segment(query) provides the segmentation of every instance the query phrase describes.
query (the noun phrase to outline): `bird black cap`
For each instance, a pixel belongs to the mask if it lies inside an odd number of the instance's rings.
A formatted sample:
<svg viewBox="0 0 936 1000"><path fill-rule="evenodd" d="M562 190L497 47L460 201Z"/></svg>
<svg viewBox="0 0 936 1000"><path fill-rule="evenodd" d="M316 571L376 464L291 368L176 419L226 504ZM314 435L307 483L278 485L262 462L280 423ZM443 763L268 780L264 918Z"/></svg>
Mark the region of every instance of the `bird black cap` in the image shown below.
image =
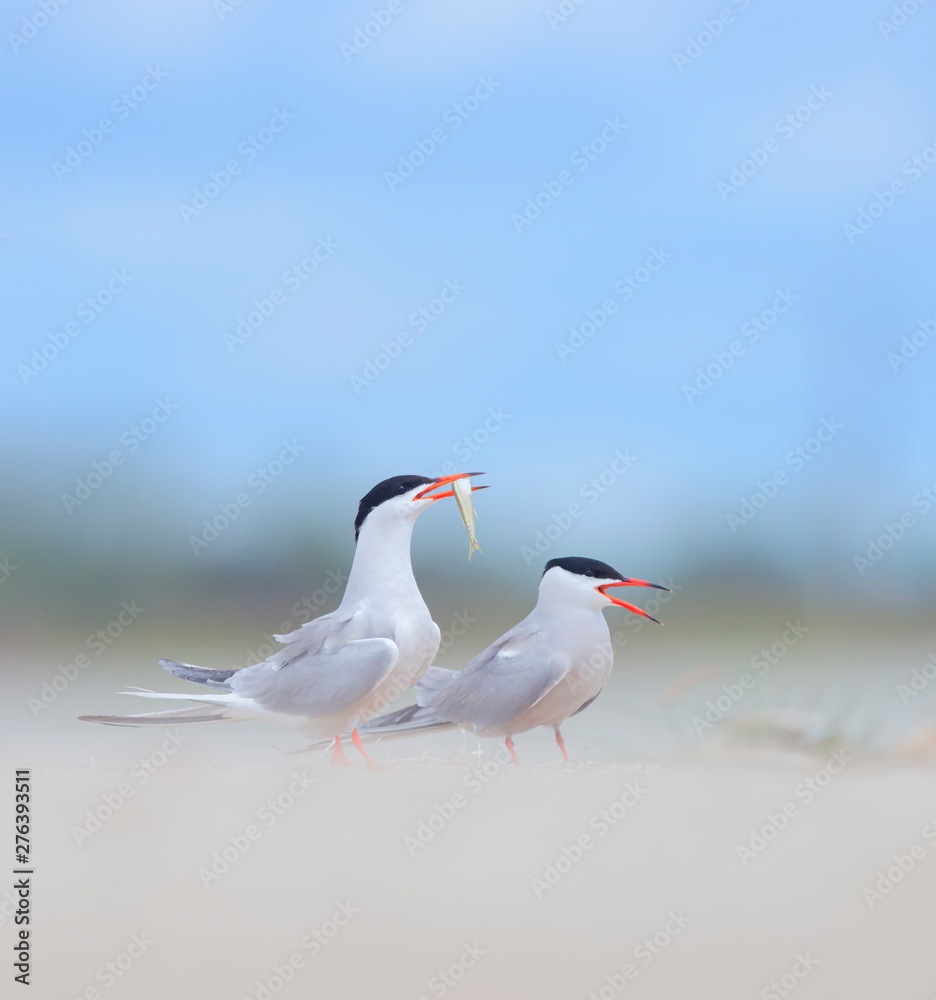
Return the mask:
<svg viewBox="0 0 936 1000"><path fill-rule="evenodd" d="M372 510L384 502L396 496L402 495L419 486L432 484L435 480L426 477L414 475L402 475L389 478L377 484L360 500L358 512L355 521L355 541L357 541L360 529L366 518Z"/></svg>
<svg viewBox="0 0 936 1000"><path fill-rule="evenodd" d="M549 560L544 569L544 575L552 568L557 567L578 575L603 579L621 580L625 579L621 574L604 562L584 557L565 557Z"/></svg>

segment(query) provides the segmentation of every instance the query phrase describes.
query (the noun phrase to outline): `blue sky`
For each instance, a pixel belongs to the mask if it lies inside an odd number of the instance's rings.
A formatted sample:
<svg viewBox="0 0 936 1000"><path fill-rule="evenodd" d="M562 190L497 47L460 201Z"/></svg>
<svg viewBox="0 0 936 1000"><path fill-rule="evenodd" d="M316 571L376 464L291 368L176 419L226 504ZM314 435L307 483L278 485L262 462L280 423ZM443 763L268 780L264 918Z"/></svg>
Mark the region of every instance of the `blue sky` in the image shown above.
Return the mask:
<svg viewBox="0 0 936 1000"><path fill-rule="evenodd" d="M637 575L753 558L790 574L805 587L908 602L932 586L936 520L912 499L936 480L933 452L935 347L926 331L906 365L887 358L936 312L932 234L936 196L933 13L926 5L895 29L888 2L805 4L584 1L581 5L505 0L302 5L169 0L132 6L74 0L46 19L31 1L8 4L2 23L5 148L0 222L5 331L0 350L8 496L33 533L94 543L90 557L119 548L129 525L187 566L187 537L292 442L303 450L206 558L261 549L275 532L349 530L357 498L385 475L483 468L497 488L479 499L481 540L495 567L524 572L523 548L578 501L584 509L547 554L593 554ZM915 521L872 570L859 575L853 558L907 511ZM81 508L69 511L61 498L116 449L122 460ZM787 482L736 532L727 521L779 471ZM167 397L177 408L132 450L121 441ZM824 420L842 425L800 469L787 457L812 439ZM582 493L621 453L634 458L593 503ZM269 313L242 344L224 340L259 304ZM709 364L722 373L689 402L686 389ZM569 339L610 303L615 307L585 340ZM373 381L359 382L381 354L398 354ZM540 195L541 213L518 227L518 215ZM349 53L379 9L368 46ZM412 176L387 180L409 156ZM744 324L764 313L758 338ZM40 372L32 352L54 355Z"/></svg>

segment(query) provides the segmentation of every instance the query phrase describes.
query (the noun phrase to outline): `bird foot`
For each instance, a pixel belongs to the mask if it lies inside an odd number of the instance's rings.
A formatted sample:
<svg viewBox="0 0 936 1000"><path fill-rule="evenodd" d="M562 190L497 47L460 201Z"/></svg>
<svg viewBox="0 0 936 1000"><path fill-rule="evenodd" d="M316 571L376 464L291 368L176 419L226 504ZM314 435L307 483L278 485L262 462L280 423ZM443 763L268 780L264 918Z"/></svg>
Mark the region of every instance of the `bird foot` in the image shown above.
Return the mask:
<svg viewBox="0 0 936 1000"><path fill-rule="evenodd" d="M331 764L338 766L351 766L351 762L344 750L341 743L340 736L336 736L334 742L331 757Z"/></svg>
<svg viewBox="0 0 936 1000"><path fill-rule="evenodd" d="M392 768L387 767L374 761L366 751L356 728L352 730L352 741L363 757L368 766L373 770L384 772L392 771Z"/></svg>

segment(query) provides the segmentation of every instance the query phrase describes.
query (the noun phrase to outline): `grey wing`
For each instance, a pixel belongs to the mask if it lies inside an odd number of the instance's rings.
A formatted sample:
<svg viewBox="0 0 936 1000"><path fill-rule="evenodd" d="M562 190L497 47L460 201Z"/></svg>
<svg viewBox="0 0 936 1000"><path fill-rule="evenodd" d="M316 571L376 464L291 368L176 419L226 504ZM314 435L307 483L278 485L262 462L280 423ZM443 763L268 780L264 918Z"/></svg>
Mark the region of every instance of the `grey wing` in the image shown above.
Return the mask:
<svg viewBox="0 0 936 1000"><path fill-rule="evenodd" d="M459 671L429 665L425 673L416 686L416 695L417 705L421 707L432 706L440 691L446 687L459 676Z"/></svg>
<svg viewBox="0 0 936 1000"><path fill-rule="evenodd" d="M275 652L266 662L279 669L301 656L316 653L333 645L339 646L352 637L353 621L357 609L352 608L333 612L310 621L291 633L275 635L275 639L284 644L283 648Z"/></svg>
<svg viewBox="0 0 936 1000"><path fill-rule="evenodd" d="M281 665L271 661L239 671L232 679L231 686L235 694L249 699L265 710L315 718L332 715L345 710L372 692L391 672L399 656L399 649L392 640L385 638L367 638L350 641L333 649L324 648L314 653L298 652Z"/></svg>
<svg viewBox="0 0 936 1000"><path fill-rule="evenodd" d="M533 634L512 636L508 634L472 661L428 702L439 717L455 723L469 723L479 730L494 726L504 728L532 707L569 673L569 659L546 650L540 636Z"/></svg>

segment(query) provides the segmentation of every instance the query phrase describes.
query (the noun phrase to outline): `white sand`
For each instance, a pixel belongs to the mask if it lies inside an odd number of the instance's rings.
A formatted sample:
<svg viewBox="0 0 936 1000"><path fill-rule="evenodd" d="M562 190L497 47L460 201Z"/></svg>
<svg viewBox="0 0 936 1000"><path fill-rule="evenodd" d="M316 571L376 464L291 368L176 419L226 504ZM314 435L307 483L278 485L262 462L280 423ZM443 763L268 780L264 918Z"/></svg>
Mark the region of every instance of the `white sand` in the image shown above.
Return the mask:
<svg viewBox="0 0 936 1000"><path fill-rule="evenodd" d="M134 933L153 943L103 996L131 998L264 997L261 987L295 954L303 963L280 996L352 998L391 997L586 998L630 961L637 971L622 991L629 996L755 997L806 953L819 963L798 985L798 996L865 998L930 996L936 847L924 840L924 827L936 817L936 773L912 767L855 760L807 805L794 788L819 770L826 758L719 762L681 758L654 766L573 765L500 766L488 757L492 781L475 781L477 763L403 763L388 773L336 769L295 756L260 768L186 765L186 746L143 785L118 768L42 770L33 776L37 794L36 997L78 997L87 986L103 987L96 970L124 952ZM882 901L870 908L861 890L918 842L927 854ZM789 801L800 804L799 814L746 866L735 849ZM78 845L74 828L124 783L134 790L112 817ZM357 910L324 946L302 947L303 937L331 919L340 903ZM584 833L592 839L549 889L532 887ZM460 959L469 944L484 951L472 968L456 967L451 988L430 979ZM666 926L670 912L682 914L658 954L634 948ZM216 851L236 856L231 841L247 848L220 877L206 881ZM631 787L630 808L611 826L600 818ZM459 795L444 824L437 808ZM279 814L263 804L282 795ZM8 919L0 930L6 945L12 932Z"/></svg>
<svg viewBox="0 0 936 1000"><path fill-rule="evenodd" d="M665 685L704 662L688 645L656 650L653 670L622 669L596 704L567 725L566 737L577 764L562 766L547 732L520 736L523 767L499 766L492 740L483 747L493 780L479 785L470 776L480 759L458 752L462 734L448 733L375 747L375 757L399 760L388 773L332 768L315 755L286 755L299 744L293 735L259 723L188 727L176 752L163 758L164 731L99 728L73 721L79 712L136 709L136 704L112 694L119 679L107 669L83 677L36 720L23 707L43 674L18 672L14 651L8 663L3 788L10 788L12 767L34 767L36 837L34 998L76 1000L91 986L109 1000L316 998L498 1000L602 997L773 999L770 983L786 974L798 998L928 1000L936 991L931 954L936 888L936 846L927 825L936 819L936 769L927 754L897 756L883 733L909 732L922 715L895 697L895 682L916 663L926 645L909 649L892 674L874 673L869 664L880 651L863 639L841 650L843 669L814 692L810 677L753 694L733 716L777 705L826 712L827 725L798 741L812 749L765 750L751 731L719 754L693 736L689 720L720 687L716 678L663 707L656 696ZM791 801L796 811L765 849L743 865L736 849ZM862 891L916 845L921 856L886 896L871 906ZM129 683L161 683L147 643L123 646ZM807 803L801 783L819 774L837 744L854 757ZM120 807L90 836L75 835L108 797ZM198 873L226 848L234 863L208 885ZM612 827L600 818L630 787L629 808ZM551 864L567 870L548 888L533 888ZM740 641L743 656L720 655L730 675L751 655ZM406 845L429 823L439 828L422 848ZM831 647L820 638L804 652L822 662ZM135 934L146 946L139 958L121 959ZM13 924L3 919L0 946L12 949ZM8 831L10 796L0 796L0 825ZM130 966L107 986L109 961ZM321 928L335 935L320 945L307 935ZM579 858L572 848L584 834L592 839ZM839 722L852 734L845 743L833 737ZM655 954L640 943L660 932ZM281 816L264 804L282 795ZM293 956L299 968L275 978ZM451 967L450 985L435 977Z"/></svg>

